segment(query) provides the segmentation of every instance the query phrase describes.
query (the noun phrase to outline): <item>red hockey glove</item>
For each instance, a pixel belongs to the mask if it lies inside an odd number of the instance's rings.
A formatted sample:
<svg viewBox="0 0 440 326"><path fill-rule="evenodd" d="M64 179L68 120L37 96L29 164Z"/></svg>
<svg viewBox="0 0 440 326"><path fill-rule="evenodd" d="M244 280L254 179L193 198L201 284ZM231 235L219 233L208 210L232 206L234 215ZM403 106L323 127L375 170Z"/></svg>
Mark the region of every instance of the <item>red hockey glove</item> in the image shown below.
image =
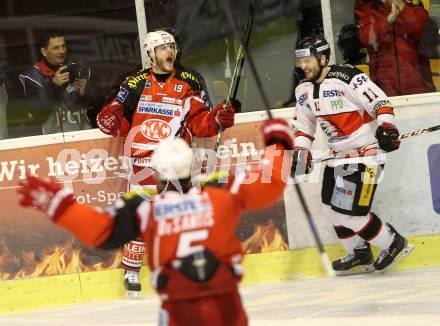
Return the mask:
<svg viewBox="0 0 440 326"><path fill-rule="evenodd" d="M386 152L390 152L398 149L400 145L400 141L398 139L399 135L399 131L398 130L393 124L388 123L384 123L376 129L376 137L378 140L379 147Z"/></svg>
<svg viewBox="0 0 440 326"><path fill-rule="evenodd" d="M219 103L210 113L210 118L215 120L218 125L223 129L225 129L233 126L234 124L235 112L235 107L236 107L240 106L236 103L240 103L238 101L234 101L235 105L231 103L232 104Z"/></svg>
<svg viewBox="0 0 440 326"><path fill-rule="evenodd" d="M97 116L97 124L100 130L106 134L114 136L118 136L120 131L121 122L123 118L123 105L118 102L114 101L109 104L103 107Z"/></svg>
<svg viewBox="0 0 440 326"><path fill-rule="evenodd" d="M260 127L261 132L266 146L269 146L275 144L281 144L288 150L293 150L293 142L290 129L287 122L282 119L270 119L272 120L267 120L262 123Z"/></svg>
<svg viewBox="0 0 440 326"><path fill-rule="evenodd" d="M64 188L53 180L47 181L34 176L28 175L26 180L20 182L21 188L17 191L22 195L22 199L20 201L20 205L27 207L34 207L47 214L49 218L54 219L62 213L65 208L75 201L73 195L69 189Z"/></svg>
<svg viewBox="0 0 440 326"><path fill-rule="evenodd" d="M295 147L293 156L292 161L291 176L300 176L304 174L309 174L312 170L312 156L310 151L306 148L299 147Z"/></svg>

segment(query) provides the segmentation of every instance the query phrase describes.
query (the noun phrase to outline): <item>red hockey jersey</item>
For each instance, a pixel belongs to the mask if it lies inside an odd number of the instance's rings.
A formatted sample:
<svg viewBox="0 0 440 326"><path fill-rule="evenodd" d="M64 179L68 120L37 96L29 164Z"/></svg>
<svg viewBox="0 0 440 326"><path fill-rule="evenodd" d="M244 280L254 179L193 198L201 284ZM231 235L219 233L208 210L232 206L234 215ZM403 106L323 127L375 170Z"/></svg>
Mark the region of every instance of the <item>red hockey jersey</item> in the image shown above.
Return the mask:
<svg viewBox="0 0 440 326"><path fill-rule="evenodd" d="M195 188L184 194L171 190L162 195L158 195L152 200L145 200L138 196L122 201L115 207L106 211L92 206L73 203L54 222L72 232L83 242L93 247L116 248L139 235L146 243L149 268L154 271L159 271L164 268L173 268L174 262L198 251L208 249L225 266L230 266L223 275L218 275L211 280L212 284L195 286L193 282L185 283L185 277L180 273L175 273L174 280L178 279L179 294L175 294L180 298L185 297L204 296L207 290L210 295L234 290L240 279L240 275L232 276L232 269L239 271L242 257L242 250L236 231L241 211L266 207L272 204L282 195L285 185L284 181L290 173L290 159L285 159L281 144L266 150L266 160L262 161L260 168L238 174L221 188L207 185L201 191Z"/></svg>

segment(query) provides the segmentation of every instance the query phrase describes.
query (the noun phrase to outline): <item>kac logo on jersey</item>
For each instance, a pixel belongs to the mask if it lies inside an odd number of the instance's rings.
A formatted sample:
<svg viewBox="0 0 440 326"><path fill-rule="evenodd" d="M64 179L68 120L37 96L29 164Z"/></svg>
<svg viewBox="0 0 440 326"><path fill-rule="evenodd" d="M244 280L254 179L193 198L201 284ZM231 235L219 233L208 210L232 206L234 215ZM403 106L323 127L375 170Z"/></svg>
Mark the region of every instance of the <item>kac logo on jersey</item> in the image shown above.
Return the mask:
<svg viewBox="0 0 440 326"><path fill-rule="evenodd" d="M142 135L151 140L158 141L168 138L171 134L171 130L172 130L169 124L165 121L157 119L149 119L151 120L144 121L142 125L141 126L141 131Z"/></svg>
<svg viewBox="0 0 440 326"><path fill-rule="evenodd" d="M129 91L126 89L122 87L120 87L120 89L116 97L116 99L122 103L124 102L128 95Z"/></svg>

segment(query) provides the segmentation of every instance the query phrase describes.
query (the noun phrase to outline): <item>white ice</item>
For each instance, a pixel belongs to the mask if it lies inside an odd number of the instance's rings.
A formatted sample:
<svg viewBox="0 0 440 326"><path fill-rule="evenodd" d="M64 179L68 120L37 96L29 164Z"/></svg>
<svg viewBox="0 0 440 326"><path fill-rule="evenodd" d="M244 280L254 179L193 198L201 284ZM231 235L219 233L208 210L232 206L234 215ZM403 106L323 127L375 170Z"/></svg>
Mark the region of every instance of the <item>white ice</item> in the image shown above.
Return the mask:
<svg viewBox="0 0 440 326"><path fill-rule="evenodd" d="M333 326L381 325L386 326L440 325L440 268L431 268L388 273L382 275L373 273L364 275L302 280L293 280L288 282L270 283L252 286L244 286L241 290L251 325L278 326L282 325ZM41 310L32 312L4 314L0 315L0 326L136 326L157 325L158 300L152 296L139 300L126 300L76 305L62 308Z"/></svg>

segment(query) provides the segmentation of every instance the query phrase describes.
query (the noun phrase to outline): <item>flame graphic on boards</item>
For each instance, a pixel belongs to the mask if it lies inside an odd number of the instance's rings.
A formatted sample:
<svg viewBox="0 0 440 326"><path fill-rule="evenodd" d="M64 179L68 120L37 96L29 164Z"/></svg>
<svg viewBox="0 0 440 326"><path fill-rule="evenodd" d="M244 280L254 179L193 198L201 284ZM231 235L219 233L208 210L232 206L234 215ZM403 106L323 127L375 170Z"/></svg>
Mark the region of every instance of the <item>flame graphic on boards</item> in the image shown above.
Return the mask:
<svg viewBox="0 0 440 326"><path fill-rule="evenodd" d="M271 223L265 225L256 225L254 234L244 241L242 243L242 247L246 255L247 254L262 253L274 251L284 251L289 249L287 243L283 239L282 235L278 228Z"/></svg>
<svg viewBox="0 0 440 326"><path fill-rule="evenodd" d="M35 252L29 252L25 253L20 257L13 255L9 249L2 243L0 249L2 253L0 256L0 280L8 280L24 278L31 278L49 276L73 273L105 270L118 268L122 257L122 251L118 251L116 255L112 255L107 261L91 264L84 263L84 250L80 248L73 248L71 243L61 246L56 246L52 249L43 255L41 259L37 259ZM6 272L4 266L26 266L15 272Z"/></svg>

